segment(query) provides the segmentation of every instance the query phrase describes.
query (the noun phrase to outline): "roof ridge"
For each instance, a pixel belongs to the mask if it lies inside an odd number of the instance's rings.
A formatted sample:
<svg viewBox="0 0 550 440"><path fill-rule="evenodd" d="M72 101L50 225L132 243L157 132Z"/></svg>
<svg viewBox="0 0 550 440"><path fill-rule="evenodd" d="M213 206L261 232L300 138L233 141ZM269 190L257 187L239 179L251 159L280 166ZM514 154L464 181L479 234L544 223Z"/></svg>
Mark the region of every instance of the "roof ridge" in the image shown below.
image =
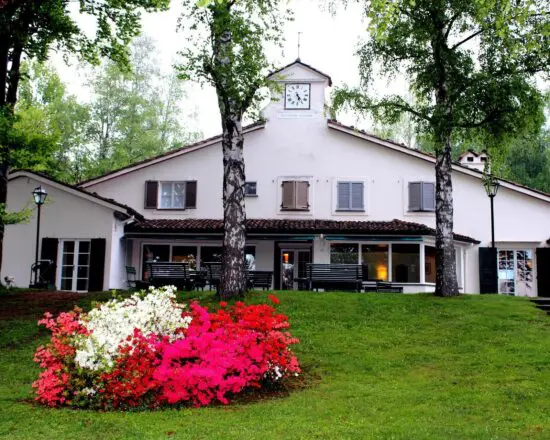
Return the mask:
<svg viewBox="0 0 550 440"><path fill-rule="evenodd" d="M196 142L179 147L142 160L116 169L94 177L81 181L76 184L78 186L84 185L88 183L119 172L128 169L168 156L179 153L192 148L198 147L202 144L210 143L219 138L223 138L223 133L196 141ZM265 120L260 120L242 127L242 131L265 125Z"/></svg>
<svg viewBox="0 0 550 440"><path fill-rule="evenodd" d="M415 153L428 157L432 159L436 159L436 156L432 154L409 146L403 143L399 143L390 139L386 139L353 126L349 126L334 119L328 119L326 123L331 123L345 129L352 130L364 135L372 137L384 142L387 142ZM497 179L503 182L525 189L529 190L546 197L550 197L550 193L545 192L502 177L497 177ZM457 161L453 161L452 164L462 169L470 171L477 174L483 174L483 172L474 168L471 168ZM485 153L484 151L479 154Z"/></svg>

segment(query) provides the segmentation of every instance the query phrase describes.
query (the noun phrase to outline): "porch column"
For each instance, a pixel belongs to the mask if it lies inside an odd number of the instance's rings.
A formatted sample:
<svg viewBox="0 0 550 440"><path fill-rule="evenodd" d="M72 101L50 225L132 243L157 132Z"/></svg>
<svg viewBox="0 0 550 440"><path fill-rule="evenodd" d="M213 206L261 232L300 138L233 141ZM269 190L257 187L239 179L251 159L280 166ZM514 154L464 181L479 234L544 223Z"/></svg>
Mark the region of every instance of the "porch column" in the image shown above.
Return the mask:
<svg viewBox="0 0 550 440"><path fill-rule="evenodd" d="M420 275L419 279L421 284L425 284L425 245L424 243L420 243L420 257L419 259L420 261L419 266L420 264L419 272L420 270Z"/></svg>

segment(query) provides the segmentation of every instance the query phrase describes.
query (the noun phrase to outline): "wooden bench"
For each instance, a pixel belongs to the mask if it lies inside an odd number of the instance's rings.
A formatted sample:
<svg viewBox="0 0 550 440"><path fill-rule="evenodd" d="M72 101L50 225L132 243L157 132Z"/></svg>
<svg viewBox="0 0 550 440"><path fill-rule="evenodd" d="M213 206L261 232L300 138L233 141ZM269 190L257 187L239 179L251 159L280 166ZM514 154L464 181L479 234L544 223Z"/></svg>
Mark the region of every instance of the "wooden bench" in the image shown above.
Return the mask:
<svg viewBox="0 0 550 440"><path fill-rule="evenodd" d="M321 288L325 290L352 290L360 292L362 288L363 279L362 272L362 266L353 264L323 264L309 263L306 267L308 286L308 290L317 290Z"/></svg>
<svg viewBox="0 0 550 440"><path fill-rule="evenodd" d="M403 293L403 286L396 286L389 282L378 280L372 280L370 281L363 282L363 287L365 292L388 293Z"/></svg>
<svg viewBox="0 0 550 440"><path fill-rule="evenodd" d="M149 270L149 282L151 286L158 287L169 285L174 285L180 290L190 289L190 281L188 265L187 263L157 262L151 262L147 263Z"/></svg>
<svg viewBox="0 0 550 440"><path fill-rule="evenodd" d="M273 276L273 271L248 271L247 274L248 285L249 289L253 289L262 288L263 290L267 290L271 289Z"/></svg>

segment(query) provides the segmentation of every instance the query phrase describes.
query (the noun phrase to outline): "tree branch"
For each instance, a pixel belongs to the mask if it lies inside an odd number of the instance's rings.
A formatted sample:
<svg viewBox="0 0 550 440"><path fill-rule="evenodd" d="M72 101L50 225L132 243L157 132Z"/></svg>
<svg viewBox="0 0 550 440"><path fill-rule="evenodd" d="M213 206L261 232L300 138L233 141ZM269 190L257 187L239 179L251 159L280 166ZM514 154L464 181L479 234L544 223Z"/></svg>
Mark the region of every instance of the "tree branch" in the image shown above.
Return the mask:
<svg viewBox="0 0 550 440"><path fill-rule="evenodd" d="M452 51L454 50L463 44L479 35L484 32L484 29L481 29L477 31L459 42L452 46L450 50Z"/></svg>
<svg viewBox="0 0 550 440"><path fill-rule="evenodd" d="M444 36L444 39L447 40L453 25L457 18L458 19L462 14L462 12L458 12L460 13L455 14L449 21L447 25L447 29Z"/></svg>

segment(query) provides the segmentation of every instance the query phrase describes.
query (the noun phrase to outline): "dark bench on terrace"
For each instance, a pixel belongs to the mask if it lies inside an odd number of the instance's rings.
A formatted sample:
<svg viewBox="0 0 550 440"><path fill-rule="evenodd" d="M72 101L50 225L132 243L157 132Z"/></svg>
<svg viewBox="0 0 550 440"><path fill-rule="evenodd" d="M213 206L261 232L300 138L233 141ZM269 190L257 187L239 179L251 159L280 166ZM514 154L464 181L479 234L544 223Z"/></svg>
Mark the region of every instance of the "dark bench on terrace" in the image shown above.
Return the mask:
<svg viewBox="0 0 550 440"><path fill-rule="evenodd" d="M399 286L393 286L390 282L386 282L378 280L372 281L367 281L363 283L363 285L365 292L389 293L403 293L403 287Z"/></svg>
<svg viewBox="0 0 550 440"><path fill-rule="evenodd" d="M267 290L271 289L272 284L273 272L271 271L262 271L248 271L247 273L248 285L249 289L255 289L262 288L263 290Z"/></svg>
<svg viewBox="0 0 550 440"><path fill-rule="evenodd" d="M253 289L255 288L270 289L272 285L273 271L247 271L247 282L248 288ZM206 262L201 265L207 269L207 278L209 286L218 290L219 288L221 276L221 263L215 262Z"/></svg>
<svg viewBox="0 0 550 440"><path fill-rule="evenodd" d="M152 262L147 263L149 270L149 282L151 286L158 287L168 285L172 285L176 286L178 290L184 290L191 287L191 280L187 263L159 262Z"/></svg>
<svg viewBox="0 0 550 440"><path fill-rule="evenodd" d="M309 263L306 267L308 290L317 290L321 288L325 290L352 290L360 292L362 288L363 279L362 272L362 266L353 264L325 264Z"/></svg>

